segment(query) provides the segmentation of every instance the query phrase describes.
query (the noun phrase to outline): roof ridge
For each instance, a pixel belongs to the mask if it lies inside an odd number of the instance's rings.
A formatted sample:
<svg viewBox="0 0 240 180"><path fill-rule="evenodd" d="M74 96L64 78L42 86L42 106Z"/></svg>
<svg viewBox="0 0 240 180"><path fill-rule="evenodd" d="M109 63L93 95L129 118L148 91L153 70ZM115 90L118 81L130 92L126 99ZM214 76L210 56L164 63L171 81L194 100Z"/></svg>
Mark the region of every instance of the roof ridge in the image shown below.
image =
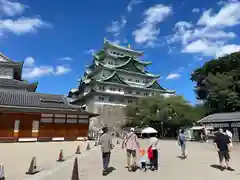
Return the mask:
<svg viewBox="0 0 240 180"><path fill-rule="evenodd" d="M0 51L0 56L2 57L9 62L15 62L11 60L6 56L2 53Z"/></svg>

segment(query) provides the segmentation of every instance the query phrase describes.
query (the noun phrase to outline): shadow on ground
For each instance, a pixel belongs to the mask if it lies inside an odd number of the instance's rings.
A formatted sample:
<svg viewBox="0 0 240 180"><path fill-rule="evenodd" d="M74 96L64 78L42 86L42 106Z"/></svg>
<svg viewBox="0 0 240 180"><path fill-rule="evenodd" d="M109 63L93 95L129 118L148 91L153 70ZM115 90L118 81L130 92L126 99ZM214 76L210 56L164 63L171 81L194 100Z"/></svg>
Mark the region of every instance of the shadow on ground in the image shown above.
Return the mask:
<svg viewBox="0 0 240 180"><path fill-rule="evenodd" d="M231 168L222 167L219 165L214 164L210 165L210 167L221 170L221 171L226 170L231 171L235 171L235 170Z"/></svg>
<svg viewBox="0 0 240 180"><path fill-rule="evenodd" d="M115 170L117 169L113 167L109 167L106 172L107 173L103 175L106 176L111 173Z"/></svg>
<svg viewBox="0 0 240 180"><path fill-rule="evenodd" d="M221 166L216 164L212 164L211 166L210 164L210 167L221 170L223 170L223 168Z"/></svg>
<svg viewBox="0 0 240 180"><path fill-rule="evenodd" d="M186 157L178 156L176 157L182 160L184 160L188 157L184 156Z"/></svg>

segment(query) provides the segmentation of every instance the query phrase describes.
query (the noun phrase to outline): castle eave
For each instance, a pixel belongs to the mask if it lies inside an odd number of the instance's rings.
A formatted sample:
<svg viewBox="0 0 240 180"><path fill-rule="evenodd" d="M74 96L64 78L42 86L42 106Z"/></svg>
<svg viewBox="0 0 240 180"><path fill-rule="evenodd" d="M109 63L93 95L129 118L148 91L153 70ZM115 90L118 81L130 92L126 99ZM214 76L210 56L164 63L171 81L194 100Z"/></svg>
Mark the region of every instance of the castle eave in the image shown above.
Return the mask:
<svg viewBox="0 0 240 180"><path fill-rule="evenodd" d="M123 47L114 43L112 43L109 41L105 39L104 40L104 47L107 48L113 48L123 51L128 52L134 54L138 56L140 56L144 54L145 53L141 51L137 51L126 47Z"/></svg>

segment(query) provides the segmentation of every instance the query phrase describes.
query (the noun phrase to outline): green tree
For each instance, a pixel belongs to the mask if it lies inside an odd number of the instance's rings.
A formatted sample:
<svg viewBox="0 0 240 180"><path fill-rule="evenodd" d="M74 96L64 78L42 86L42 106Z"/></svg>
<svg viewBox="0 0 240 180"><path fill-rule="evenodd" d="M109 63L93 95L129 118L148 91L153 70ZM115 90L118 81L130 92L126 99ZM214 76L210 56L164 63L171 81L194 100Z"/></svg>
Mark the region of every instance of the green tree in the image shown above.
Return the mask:
<svg viewBox="0 0 240 180"><path fill-rule="evenodd" d="M181 96L173 96L166 98L162 96L157 96L153 97L148 97L139 99L136 104L130 105L126 107L126 113L128 120L128 125L133 125L142 127L143 126L159 123L163 123L167 124L171 126L180 126L191 125L202 117L203 111L201 111L190 104Z"/></svg>
<svg viewBox="0 0 240 180"><path fill-rule="evenodd" d="M196 82L196 87L195 91L196 93L197 99L202 100L208 109L208 113L227 112L232 112L240 110L240 51L227 56L212 60L204 64L204 66L195 70L191 76L191 80Z"/></svg>

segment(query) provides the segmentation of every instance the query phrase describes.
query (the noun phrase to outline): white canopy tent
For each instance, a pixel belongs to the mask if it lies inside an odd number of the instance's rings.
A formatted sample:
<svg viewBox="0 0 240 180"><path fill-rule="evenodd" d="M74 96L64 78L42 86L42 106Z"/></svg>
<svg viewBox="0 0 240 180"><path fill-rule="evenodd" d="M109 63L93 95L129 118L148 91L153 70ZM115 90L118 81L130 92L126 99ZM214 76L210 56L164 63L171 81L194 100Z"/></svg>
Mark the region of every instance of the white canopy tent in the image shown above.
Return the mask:
<svg viewBox="0 0 240 180"><path fill-rule="evenodd" d="M141 132L143 134L151 134L158 133L158 131L151 127L146 127L148 128L144 128Z"/></svg>

